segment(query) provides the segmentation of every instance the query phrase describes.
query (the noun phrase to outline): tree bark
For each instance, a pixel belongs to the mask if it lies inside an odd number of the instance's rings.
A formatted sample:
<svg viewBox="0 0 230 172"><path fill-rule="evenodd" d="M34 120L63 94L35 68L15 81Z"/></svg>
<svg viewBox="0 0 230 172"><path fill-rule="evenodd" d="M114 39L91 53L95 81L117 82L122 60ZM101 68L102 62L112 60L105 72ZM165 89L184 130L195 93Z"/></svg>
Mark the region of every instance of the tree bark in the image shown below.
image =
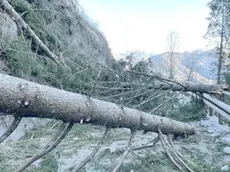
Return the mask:
<svg viewBox="0 0 230 172"><path fill-rule="evenodd" d="M220 84L221 80L221 71L222 67L223 55L223 42L224 38L223 40L224 36L224 21L225 13L224 15L225 11L224 8L225 8L223 3L225 2L222 0L222 14L221 23L221 27L220 42L220 49L219 53L218 66L217 80L217 84Z"/></svg>
<svg viewBox="0 0 230 172"><path fill-rule="evenodd" d="M157 132L159 126L163 134L186 134L190 135L195 133L194 129L191 125L177 121L143 112L133 109L125 107L122 108L116 104L91 98L80 94L77 94L54 88L42 85L0 73L0 112L15 113L22 117L27 117L50 118L60 120L67 122L76 123L82 122L95 124L98 125L104 125L115 128L122 127L129 128L132 130L140 130Z"/></svg>

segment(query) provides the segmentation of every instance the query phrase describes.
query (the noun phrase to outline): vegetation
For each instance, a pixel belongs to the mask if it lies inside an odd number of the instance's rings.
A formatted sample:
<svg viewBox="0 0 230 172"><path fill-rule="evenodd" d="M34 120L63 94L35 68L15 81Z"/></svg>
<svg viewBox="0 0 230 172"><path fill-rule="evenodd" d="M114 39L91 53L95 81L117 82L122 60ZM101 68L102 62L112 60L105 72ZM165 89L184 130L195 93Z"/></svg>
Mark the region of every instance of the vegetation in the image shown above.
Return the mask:
<svg viewBox="0 0 230 172"><path fill-rule="evenodd" d="M11 0L10 2L14 8L23 18L35 32L39 37L54 53L63 58L63 65L59 65L48 59L42 50L33 43L31 36L21 30L17 39L4 46L0 56L6 63L10 70L10 74L18 77L70 91L72 92L79 93L100 99L116 103L120 105L138 109L139 110L162 116L166 116L173 119L188 122L199 120L205 116L203 110L204 106L202 100L193 100L188 103L181 103L177 92L155 89L148 86L151 85L167 82L166 81L148 71L148 62L144 60L132 66L130 71L124 70L129 60L120 61L116 61L106 64L94 62L97 60L87 57L93 55L87 52L85 47L89 42L93 42L91 51L98 50L98 45L93 38L87 38L87 41L79 44L80 49L74 49L66 39L66 35L71 37L74 31L73 29L75 18L73 20L72 16L62 15L56 10L60 7L55 6L55 11L51 11L49 7L45 4L37 0L27 2L19 0ZM30 170L35 172L46 171L57 171L58 167L58 160L59 156L71 155L72 152L77 152L77 149L84 147L86 143L93 147L92 143L99 140L98 136L93 135L96 131L100 134L103 129L99 127L76 124L63 145L59 147L57 152L53 152L43 158L37 167L33 166ZM44 129L34 130L15 143L9 142L16 150L16 152L9 151L9 156L4 158L1 152L0 157L0 164L6 164L0 166L0 171L12 171L18 164L11 162L20 159L24 155L29 156L37 151L41 148L37 143L40 142L40 138L47 140L54 131L46 129L50 128L57 129L53 126L55 122L51 121ZM128 171L132 170L137 171L141 169L144 171L159 170L159 165L163 169L167 169L171 170L175 167L162 151L159 155L148 153L143 157L137 155L136 162L127 162L122 167L122 171ZM128 139L127 134L111 131L110 135L104 140L109 144L120 139ZM173 68L174 62L174 55L176 46L173 40L170 43L171 61L171 65L170 78L173 78L174 72ZM199 163L202 158L194 160L198 165L197 170L207 171L211 170L215 171L215 167L210 167L210 165L205 163ZM178 38L172 32L171 39ZM57 23L55 22L57 18L63 22ZM84 19L91 20L88 17L83 15ZM14 153L18 154L10 161ZM28 149L28 152L22 152L22 150ZM82 53L75 53L79 50ZM49 26L50 22L54 25ZM11 167L9 162L13 163ZM82 27L83 23L78 26ZM64 152L63 155L59 152ZM86 33L87 36L91 34Z"/></svg>
<svg viewBox="0 0 230 172"><path fill-rule="evenodd" d="M230 26L229 15L229 1L227 0L213 0L208 3L208 7L210 8L210 17L208 18L209 24L207 30L207 32L205 36L215 48L214 49L216 53L218 58L217 71L217 83L220 84L226 72L226 66L225 62L229 56L228 47L229 49L229 36L230 38L229 32Z"/></svg>

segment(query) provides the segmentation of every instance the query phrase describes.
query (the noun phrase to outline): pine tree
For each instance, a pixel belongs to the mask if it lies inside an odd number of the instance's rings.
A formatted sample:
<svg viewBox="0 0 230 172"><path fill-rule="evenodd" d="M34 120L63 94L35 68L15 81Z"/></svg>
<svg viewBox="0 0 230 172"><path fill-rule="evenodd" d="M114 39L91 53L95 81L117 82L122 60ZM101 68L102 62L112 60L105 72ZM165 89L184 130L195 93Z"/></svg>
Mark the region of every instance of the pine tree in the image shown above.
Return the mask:
<svg viewBox="0 0 230 172"><path fill-rule="evenodd" d="M215 49L216 54L218 58L217 67L217 83L220 84L222 75L224 71L224 61L227 57L229 53L228 52L229 47L230 45L229 41L230 33L230 8L229 10L230 4L230 0L213 0L206 5L211 9L210 16L208 19L209 23L205 37L206 38L208 38L211 43L214 43Z"/></svg>

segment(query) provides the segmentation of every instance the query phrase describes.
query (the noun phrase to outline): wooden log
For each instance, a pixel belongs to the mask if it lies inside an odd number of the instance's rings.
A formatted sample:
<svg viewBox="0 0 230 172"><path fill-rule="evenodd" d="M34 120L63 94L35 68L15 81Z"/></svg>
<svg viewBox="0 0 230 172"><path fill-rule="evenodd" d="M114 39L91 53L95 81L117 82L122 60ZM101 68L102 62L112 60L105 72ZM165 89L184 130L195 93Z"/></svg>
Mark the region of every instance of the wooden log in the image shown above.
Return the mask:
<svg viewBox="0 0 230 172"><path fill-rule="evenodd" d="M164 117L154 115L126 107L121 107L116 104L88 97L84 95L72 93L67 91L42 85L11 76L2 74L0 72L0 112L15 113L22 117L50 118L64 121L74 123L84 122L116 128L122 127L129 128L132 130L140 130L157 132L159 127L164 134L185 134L190 135L195 133L195 129L191 125Z"/></svg>

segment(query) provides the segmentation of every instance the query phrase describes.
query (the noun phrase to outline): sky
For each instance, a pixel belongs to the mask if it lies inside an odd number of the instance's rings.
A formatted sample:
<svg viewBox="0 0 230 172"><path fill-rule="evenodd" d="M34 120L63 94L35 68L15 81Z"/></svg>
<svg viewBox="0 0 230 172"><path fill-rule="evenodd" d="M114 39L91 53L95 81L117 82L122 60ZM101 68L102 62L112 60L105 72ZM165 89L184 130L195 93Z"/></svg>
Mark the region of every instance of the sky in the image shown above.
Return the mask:
<svg viewBox="0 0 230 172"><path fill-rule="evenodd" d="M209 10L206 4L211 0L79 0L79 2L89 16L95 21L99 23L99 30L104 33L111 49L114 54L117 54L122 52L139 50L149 53L161 53L167 50L167 43L166 38L170 30L176 31L179 35L180 41L178 51L191 51L197 49L205 49L207 44L203 37L207 29L208 23L206 19L209 14Z"/></svg>

